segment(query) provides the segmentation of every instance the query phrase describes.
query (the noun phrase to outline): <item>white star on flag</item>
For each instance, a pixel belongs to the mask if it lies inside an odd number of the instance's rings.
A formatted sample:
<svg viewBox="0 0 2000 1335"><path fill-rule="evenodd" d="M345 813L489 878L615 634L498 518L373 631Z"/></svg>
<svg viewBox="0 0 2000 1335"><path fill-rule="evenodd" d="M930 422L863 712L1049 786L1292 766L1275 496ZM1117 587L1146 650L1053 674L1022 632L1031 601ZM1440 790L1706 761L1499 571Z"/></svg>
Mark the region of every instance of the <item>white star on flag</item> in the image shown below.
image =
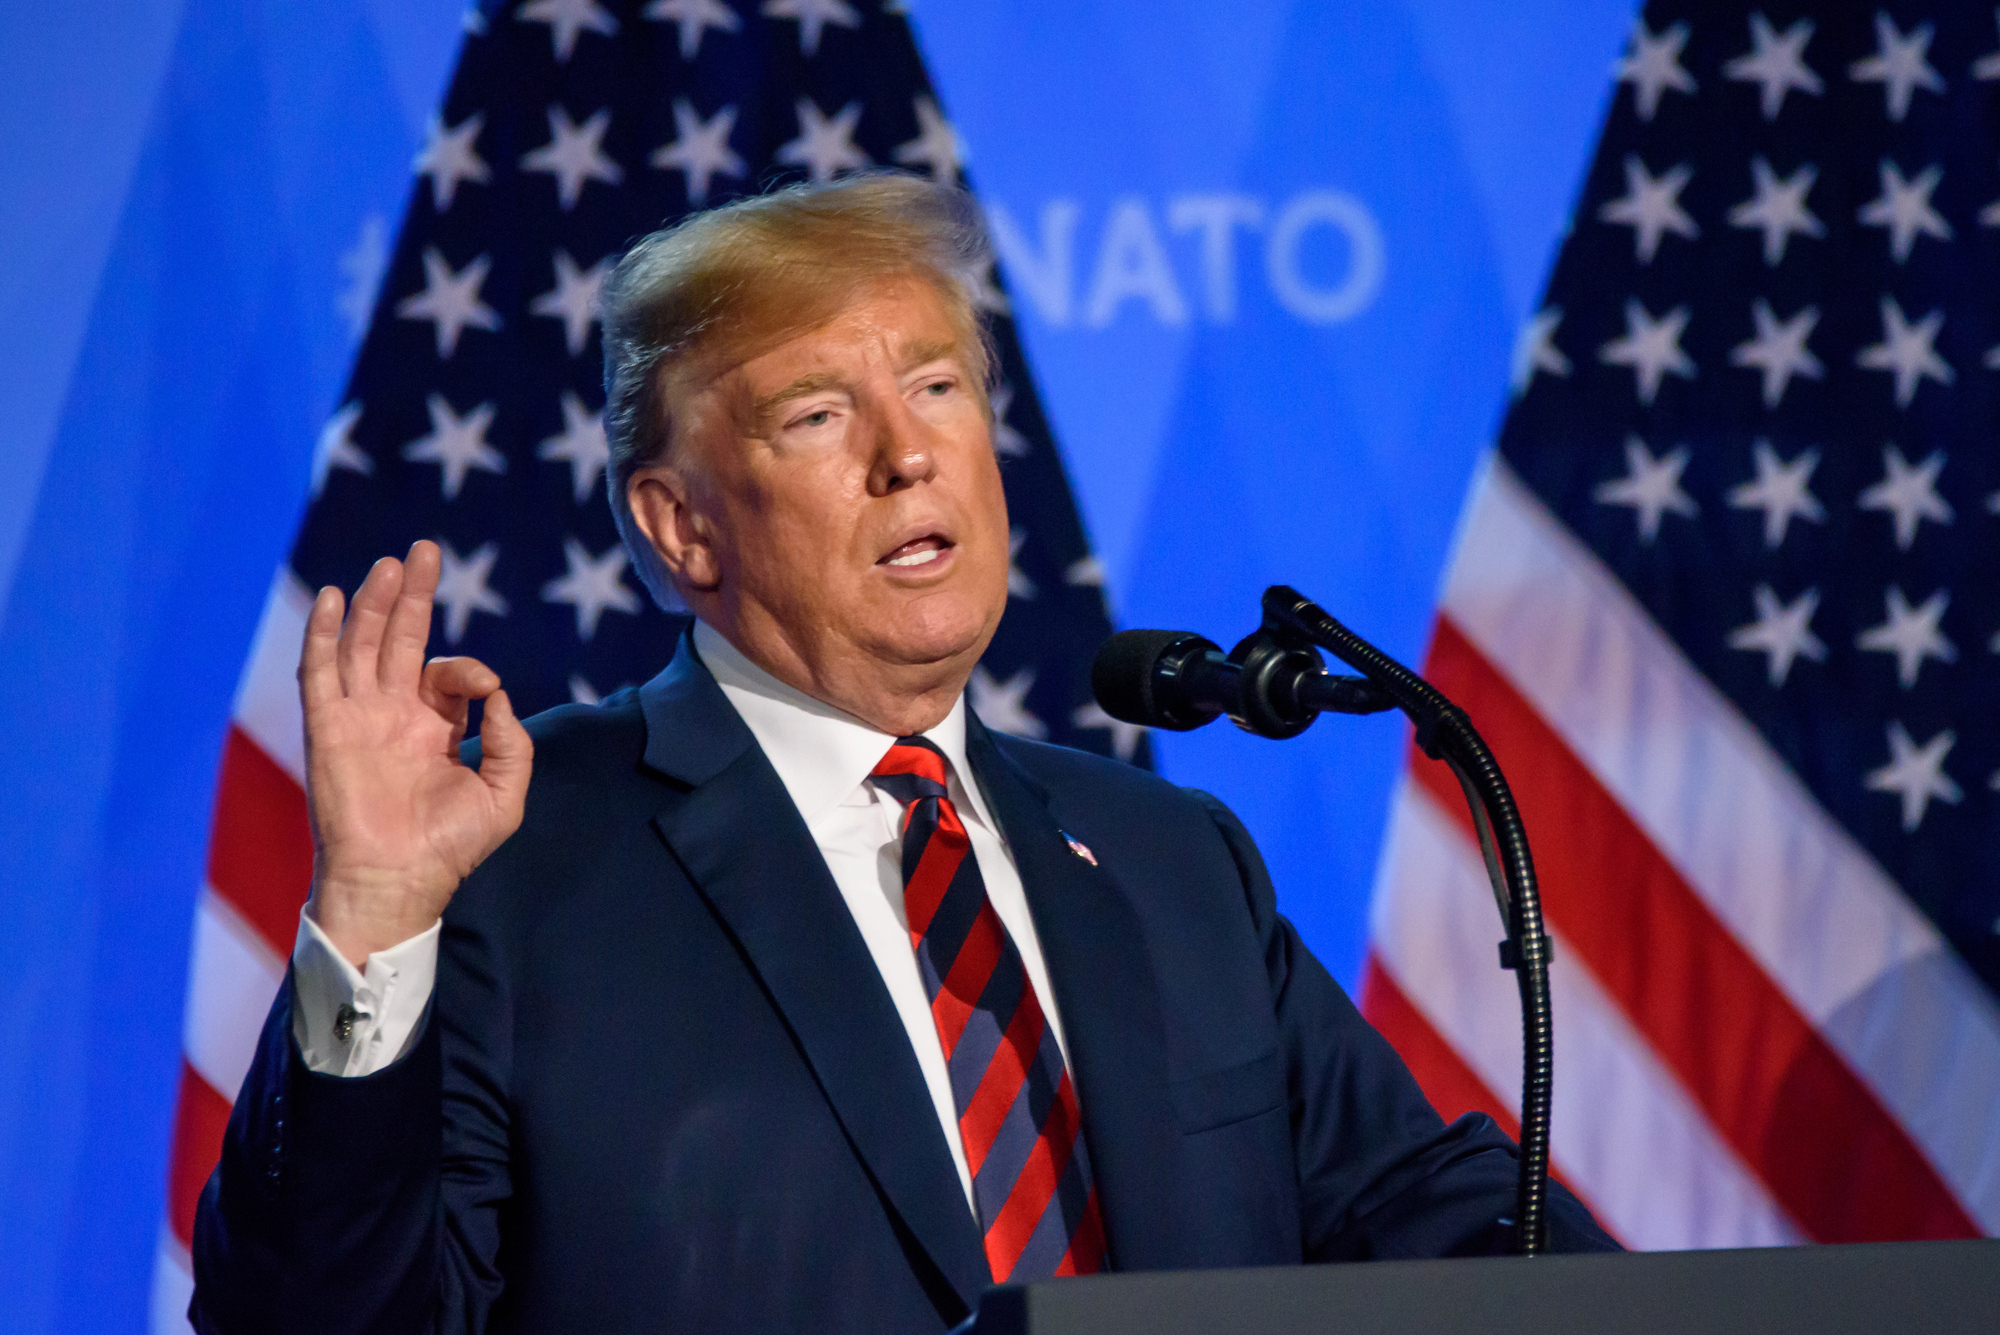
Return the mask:
<svg viewBox="0 0 2000 1335"><path fill-rule="evenodd" d="M767 18L792 19L800 24L799 38L802 54L809 59L816 56L824 27L829 24L851 29L860 27L860 15L844 0L766 0L759 12Z"/></svg>
<svg viewBox="0 0 2000 1335"><path fill-rule="evenodd" d="M1768 682L1773 689L1782 687L1795 660L1802 656L1817 662L1826 659L1827 647L1810 631L1810 622L1819 604L1818 590L1809 588L1790 604L1782 603L1768 584L1760 584L1753 592L1758 620L1731 632L1727 640L1729 648L1766 653Z"/></svg>
<svg viewBox="0 0 2000 1335"><path fill-rule="evenodd" d="M414 162L415 174L430 177L433 208L440 213L449 211L461 182L486 183L490 178L490 167L476 154L475 143L484 125L484 115L481 111L470 116L454 127L446 128L439 117L433 116L428 128L427 143Z"/></svg>
<svg viewBox="0 0 2000 1335"><path fill-rule="evenodd" d="M1121 761L1130 762L1147 730L1143 725L1129 723L1109 716L1094 700L1075 710L1072 716L1072 725L1084 730L1105 729L1110 732L1113 753Z"/></svg>
<svg viewBox="0 0 2000 1335"><path fill-rule="evenodd" d="M338 258L338 266L348 282L336 299L336 308L347 322L351 337L358 339L366 332L389 261L388 234L386 223L380 215L371 213L364 218L354 244Z"/></svg>
<svg viewBox="0 0 2000 1335"><path fill-rule="evenodd" d="M1513 347L1510 384L1513 395L1518 397L1525 393L1538 373L1546 373L1559 377L1568 377L1572 369L1570 361L1553 343L1554 335L1564 316L1560 307L1549 307L1531 316L1518 333Z"/></svg>
<svg viewBox="0 0 2000 1335"><path fill-rule="evenodd" d="M1864 781L1868 790L1893 793L1900 795L1904 833L1913 833L1920 825L1932 798L1956 805L1962 799L1962 791L1943 769L1944 760L1955 743L1955 733L1948 729L1938 733L1919 749L1899 720L1888 725L1887 737L1892 757L1887 765L1868 774Z"/></svg>
<svg viewBox="0 0 2000 1335"><path fill-rule="evenodd" d="M1668 511L1687 517L1698 514L1698 504L1680 487L1680 479L1690 459L1689 451L1683 445L1656 460L1637 436L1629 436L1625 444L1627 476L1601 483L1593 492L1594 499L1602 504L1629 506L1635 510L1641 542L1649 545L1655 540L1663 514Z"/></svg>
<svg viewBox="0 0 2000 1335"><path fill-rule="evenodd" d="M1767 549L1780 548L1793 518L1803 518L1819 524L1825 521L1825 510L1808 486L1819 461L1818 450L1807 449L1789 461L1781 461L1766 439L1754 443L1755 479L1732 488L1725 499L1732 508L1762 510L1764 540Z"/></svg>
<svg viewBox="0 0 2000 1335"><path fill-rule="evenodd" d="M506 471L507 458L488 444L485 435L496 415L493 403L483 403L461 419L442 394L431 393L426 402L432 428L431 433L406 445L401 457L408 462L433 463L440 465L442 494L446 502L456 499L470 470L501 474Z"/></svg>
<svg viewBox="0 0 2000 1335"><path fill-rule="evenodd" d="M995 259L990 256L976 264L959 270L955 275L978 311L1006 316L1009 312L1009 304L994 278Z"/></svg>
<svg viewBox="0 0 2000 1335"><path fill-rule="evenodd" d="M1944 322L1943 310L1934 310L1916 325L1910 325L1894 297L1883 295L1880 304L1884 341L1863 349L1855 360L1860 367L1892 372L1895 377L1895 394L1898 407L1907 407L1922 379L1929 378L1948 386L1956 379L1953 369L1934 349L1933 343Z"/></svg>
<svg viewBox="0 0 2000 1335"><path fill-rule="evenodd" d="M352 441L352 431L362 415L362 405L358 402L349 402L331 416L318 434L312 461L311 494L317 498L323 488L328 475L335 468L345 469L371 476L374 470L373 460Z"/></svg>
<svg viewBox="0 0 2000 1335"><path fill-rule="evenodd" d="M1915 686L1924 661L1931 657L1947 664L1956 661L1957 649L1943 634L1940 627L1941 618L1949 604L1949 590L1939 589L1917 608L1911 608L1899 586L1890 585L1885 593L1885 622L1864 631L1857 638L1857 647L1866 651L1893 653L1897 660L1899 685L1906 690Z"/></svg>
<svg viewBox="0 0 2000 1335"><path fill-rule="evenodd" d="M1825 235L1824 224L1806 208L1805 198L1817 179L1817 168L1810 163L1801 165L1789 178L1778 179L1766 159L1760 156L1752 160L1755 197L1733 207L1727 217L1734 227L1760 229L1763 234L1763 256L1768 267L1782 263L1792 232L1819 239Z"/></svg>
<svg viewBox="0 0 2000 1335"><path fill-rule="evenodd" d="M684 61L694 60L708 28L712 27L729 34L739 31L742 22L733 9L717 0L654 0L644 11L644 17L651 20L676 23L678 27L679 54Z"/></svg>
<svg viewBox="0 0 2000 1335"><path fill-rule="evenodd" d="M445 610L445 630L447 642L455 644L462 638L471 616L476 611L503 617L508 614L508 603L504 597L489 587L491 572L499 554L498 543L488 541L466 558L460 558L449 542L439 538L441 569L434 601Z"/></svg>
<svg viewBox="0 0 2000 1335"><path fill-rule="evenodd" d="M1806 19L1797 20L1780 36L1760 11L1749 16L1753 51L1733 59L1724 66L1727 79L1760 84L1760 112L1767 122L1776 118L1789 91L1796 90L1817 96L1823 92L1823 80L1803 61L1803 52L1814 31L1813 21Z"/></svg>
<svg viewBox="0 0 2000 1335"><path fill-rule="evenodd" d="M1897 446L1885 445L1883 449L1885 477L1861 493L1857 503L1860 509L1886 511L1892 513L1897 544L1900 550L1908 550L1913 543L1921 521L1927 519L1946 525L1953 523L1954 510L1936 491L1936 481L1946 460L1943 451L1933 452L1922 464L1912 467Z"/></svg>
<svg viewBox="0 0 2000 1335"><path fill-rule="evenodd" d="M594 180L615 186L622 181L622 168L601 151L601 141L611 122L610 108L601 108L579 127L559 104L546 109L551 138L549 143L524 155L520 164L523 170L548 173L556 178L561 206L565 211L571 210L577 202L587 181Z"/></svg>
<svg viewBox="0 0 2000 1335"><path fill-rule="evenodd" d="M776 160L785 164L806 166L815 182L829 181L841 171L861 169L870 165L870 160L852 141L862 110L860 101L851 102L829 121L810 98L801 98L795 103L800 132L798 137L782 145L775 154Z"/></svg>
<svg viewBox="0 0 2000 1335"><path fill-rule="evenodd" d="M1892 121L1901 122L1907 114L1915 89L1919 87L1941 95L1946 85L1941 75L1927 63L1927 53L1934 34L1933 25L1922 24L1906 36L1899 31L1887 14L1878 11L1875 17L1877 54L1851 64L1850 77L1857 82L1877 82L1884 85L1887 114Z"/></svg>
<svg viewBox="0 0 2000 1335"><path fill-rule="evenodd" d="M998 455L1008 458L1025 457L1030 451L1029 442L1022 434L1010 425L1007 419L1015 394L1013 386L1003 381L995 386L990 394L993 446Z"/></svg>
<svg viewBox="0 0 2000 1335"><path fill-rule="evenodd" d="M1080 558L1071 564L1065 572L1065 584L1078 587L1102 587L1106 582L1106 573L1100 559L1094 553Z"/></svg>
<svg viewBox="0 0 2000 1335"><path fill-rule="evenodd" d="M542 460L566 462L571 468L574 500L580 505L586 500L600 475L609 467L610 457L602 413L592 413L573 392L564 390L560 404L565 426L562 433L545 439L537 448L537 457Z"/></svg>
<svg viewBox="0 0 2000 1335"><path fill-rule="evenodd" d="M426 282L425 290L406 298L396 307L399 318L433 321L438 357L453 357L461 332L468 327L495 332L502 324L499 314L480 299L480 288L491 267L490 256L483 254L455 273L434 246L423 254Z"/></svg>
<svg viewBox="0 0 2000 1335"><path fill-rule="evenodd" d="M566 250L557 249L552 256L556 284L555 288L534 298L529 308L532 314L563 320L566 346L570 356L580 355L586 346L591 325L598 320L602 285L614 261L608 255L587 270L580 270Z"/></svg>
<svg viewBox="0 0 2000 1335"><path fill-rule="evenodd" d="M1730 358L1732 365L1756 369L1762 372L1763 402L1767 408L1777 408L1793 375L1801 375L1817 380L1823 378L1824 366L1807 348L1807 340L1818 322L1820 313L1816 306L1807 306L1787 321L1779 321L1763 297L1753 303L1752 314L1756 329L1755 338L1732 349Z"/></svg>
<svg viewBox="0 0 2000 1335"><path fill-rule="evenodd" d="M1983 81L2000 80L2000 49L1980 58L1973 64L1973 72L1975 79ZM2000 7L1996 7L1995 17L1996 27L2000 27Z"/></svg>
<svg viewBox="0 0 2000 1335"><path fill-rule="evenodd" d="M666 170L680 170L684 176L687 197L691 207L700 208L706 204L711 179L717 175L741 179L746 171L746 163L730 146L728 141L738 116L737 105L726 105L705 122L686 98L677 98L672 108L677 130L676 140L655 150L650 158L651 166Z"/></svg>
<svg viewBox="0 0 2000 1335"><path fill-rule="evenodd" d="M1029 600L1036 596L1036 585L1017 567L1016 559L1028 536L1024 530L1017 529L1010 531L1009 546L1009 565L1007 579L1009 596Z"/></svg>
<svg viewBox="0 0 2000 1335"><path fill-rule="evenodd" d="M995 731L1038 740L1046 735L1046 726L1025 707L1025 698L1034 681L1033 669L1023 668L1003 683L996 681L983 665L974 667L967 687L972 708L984 724Z"/></svg>
<svg viewBox="0 0 2000 1335"><path fill-rule="evenodd" d="M595 706L601 703L601 696L580 673L572 673L568 680L568 685L573 703L590 706Z"/></svg>
<svg viewBox="0 0 2000 1335"><path fill-rule="evenodd" d="M523 22L541 22L549 25L553 53L558 63L565 63L570 59L580 34L586 30L608 36L615 35L619 26L614 16L593 0L533 0L520 8L518 19Z"/></svg>
<svg viewBox="0 0 2000 1335"><path fill-rule="evenodd" d="M1624 162L1627 194L1602 206L1597 216L1606 223L1633 227L1636 258L1642 264L1650 264L1665 231L1693 240L1700 236L1700 228L1678 202L1678 195L1694 174L1687 164L1678 165L1656 179L1651 176L1640 158L1628 154Z"/></svg>
<svg viewBox="0 0 2000 1335"><path fill-rule="evenodd" d="M912 104L920 132L917 138L898 146L894 151L894 160L903 165L924 164L935 179L950 184L957 184L963 159L961 143L952 125L945 119L934 100L928 96L918 96Z"/></svg>
<svg viewBox="0 0 2000 1335"><path fill-rule="evenodd" d="M1941 180L1942 168L1933 165L1911 181L1905 180L1896 164L1884 158L1879 167L1882 194L1858 210L1858 219L1866 225L1887 228L1891 235L1891 253L1898 264L1906 262L1919 233L1948 241L1954 236L1951 227L1931 204L1931 195Z"/></svg>
<svg viewBox="0 0 2000 1335"><path fill-rule="evenodd" d="M1630 52L1613 66L1618 82L1634 84L1636 109L1642 121L1651 122L1665 89L1671 88L1690 95L1697 90L1696 81L1680 63L1680 54L1690 35L1688 24L1676 23L1657 36L1649 31L1642 18L1634 22Z"/></svg>
<svg viewBox="0 0 2000 1335"><path fill-rule="evenodd" d="M1684 378L1695 378L1697 367L1681 348L1679 340L1690 319L1689 309L1682 305L1656 321L1636 299L1628 298L1625 309L1627 330L1622 337L1608 342L1600 349L1599 359L1606 364L1627 366L1634 371L1638 396L1642 404L1651 406L1666 373L1671 372Z"/></svg>
<svg viewBox="0 0 2000 1335"><path fill-rule="evenodd" d="M565 575L544 585L540 595L545 602L571 605L574 609L578 636L588 643L593 637L602 615L608 609L635 616L642 607L638 596L622 582L621 577L630 556L622 544L613 544L601 557L593 557L581 543L571 536L565 539L564 554L567 569Z"/></svg>

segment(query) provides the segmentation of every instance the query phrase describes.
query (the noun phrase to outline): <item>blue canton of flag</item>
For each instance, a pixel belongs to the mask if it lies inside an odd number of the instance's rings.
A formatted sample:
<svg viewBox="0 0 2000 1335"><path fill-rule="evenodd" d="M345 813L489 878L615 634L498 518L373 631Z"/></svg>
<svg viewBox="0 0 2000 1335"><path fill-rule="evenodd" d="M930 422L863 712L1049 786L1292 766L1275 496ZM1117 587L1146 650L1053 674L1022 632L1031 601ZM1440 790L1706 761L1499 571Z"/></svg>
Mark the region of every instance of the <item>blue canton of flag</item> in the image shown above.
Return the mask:
<svg viewBox="0 0 2000 1335"><path fill-rule="evenodd" d="M1928 917L1990 991L2000 983L2000 467L2000 34L1993 9L1965 4L1744 9L1684 2L1648 5L1618 70L1619 90L1543 309L1523 333L1500 451L1514 473L1580 537L1841 825Z"/></svg>
<svg viewBox="0 0 2000 1335"><path fill-rule="evenodd" d="M690 212L781 184L885 166L963 182L960 144L932 92L901 7L836 0L662 0L625 5L586 0L533 0L472 11L460 63L416 168L418 179L343 404L326 425L315 459L312 500L291 560L305 585L355 587L374 558L430 536L444 549L433 642L492 664L523 714L641 682L665 664L682 621L650 607L615 533L605 493L608 458L596 311L600 284L626 245ZM1101 581L1010 319L1003 284L992 270L961 276L991 321L999 351L994 427L1013 528L1009 610L970 686L971 703L990 727L1149 763L1144 735L1101 714L1088 693L1089 659L1110 630Z"/></svg>

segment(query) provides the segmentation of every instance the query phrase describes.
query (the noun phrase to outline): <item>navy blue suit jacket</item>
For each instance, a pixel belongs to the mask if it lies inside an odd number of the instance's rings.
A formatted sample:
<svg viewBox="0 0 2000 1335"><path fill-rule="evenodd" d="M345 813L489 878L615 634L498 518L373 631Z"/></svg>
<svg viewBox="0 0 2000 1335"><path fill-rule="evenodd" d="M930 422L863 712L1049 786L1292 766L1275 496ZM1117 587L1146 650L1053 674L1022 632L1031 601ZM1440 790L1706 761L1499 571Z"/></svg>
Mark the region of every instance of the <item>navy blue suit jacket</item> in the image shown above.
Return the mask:
<svg viewBox="0 0 2000 1335"><path fill-rule="evenodd" d="M531 720L537 759L523 827L460 888L445 916L433 1010L415 1048L380 1074L349 1080L311 1073L292 1040L288 985L275 1002L196 1222L194 1322L204 1331L942 1331L960 1321L990 1282L980 1240L903 1025L821 856L763 752L685 640L662 675L595 708L565 707ZM992 734L969 719L968 755L1018 863L1064 1023L1114 1269L1212 1267L1504 1250L1515 1181L1514 1147L1484 1116L1441 1122L1403 1065L1276 912L1271 883L1248 834L1216 801L1107 759ZM1611 1247L1574 1198L1554 1190L1554 1245ZM1065 830L1096 852L1095 866L1070 851Z"/></svg>

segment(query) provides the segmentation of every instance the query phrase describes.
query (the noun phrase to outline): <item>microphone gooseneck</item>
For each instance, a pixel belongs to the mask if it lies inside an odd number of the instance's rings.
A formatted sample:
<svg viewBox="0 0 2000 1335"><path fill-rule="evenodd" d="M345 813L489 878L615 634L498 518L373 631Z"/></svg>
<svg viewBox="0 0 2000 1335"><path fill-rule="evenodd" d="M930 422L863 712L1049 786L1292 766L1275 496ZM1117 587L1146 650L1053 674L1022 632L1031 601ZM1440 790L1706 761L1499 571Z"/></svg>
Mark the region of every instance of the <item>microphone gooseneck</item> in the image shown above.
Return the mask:
<svg viewBox="0 0 2000 1335"><path fill-rule="evenodd" d="M1225 657L1214 643L1188 631L1130 630L1111 636L1093 663L1092 688L1104 710L1119 720L1178 731L1199 727L1226 713L1243 729L1280 740L1299 734L1323 711L1367 713L1398 707L1412 720L1419 749L1450 766L1465 795L1507 937L1500 944L1500 965L1516 973L1522 1008L1523 1079L1515 1251L1531 1257L1544 1250L1552 1077L1552 1012L1547 971L1552 944L1544 929L1535 869L1517 807L1500 767L1464 712L1427 681L1372 645L1295 590L1274 585L1263 594L1263 624ZM1340 676L1326 672L1319 655L1322 648L1362 675Z"/></svg>

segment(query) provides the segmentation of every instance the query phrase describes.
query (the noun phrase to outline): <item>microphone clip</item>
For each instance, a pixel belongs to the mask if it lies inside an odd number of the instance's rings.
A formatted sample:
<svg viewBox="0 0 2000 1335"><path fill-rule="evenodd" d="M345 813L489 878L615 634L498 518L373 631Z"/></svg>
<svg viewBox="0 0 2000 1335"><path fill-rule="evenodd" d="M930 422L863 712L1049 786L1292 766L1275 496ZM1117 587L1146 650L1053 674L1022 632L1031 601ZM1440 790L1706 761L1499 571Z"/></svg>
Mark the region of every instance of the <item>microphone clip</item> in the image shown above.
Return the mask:
<svg viewBox="0 0 2000 1335"><path fill-rule="evenodd" d="M1268 609L1260 628L1237 643L1225 660L1238 668L1239 691L1229 717L1241 730L1280 741L1300 734L1324 711L1353 714L1377 713L1394 707L1394 700L1366 678L1327 674L1320 650L1302 630Z"/></svg>

